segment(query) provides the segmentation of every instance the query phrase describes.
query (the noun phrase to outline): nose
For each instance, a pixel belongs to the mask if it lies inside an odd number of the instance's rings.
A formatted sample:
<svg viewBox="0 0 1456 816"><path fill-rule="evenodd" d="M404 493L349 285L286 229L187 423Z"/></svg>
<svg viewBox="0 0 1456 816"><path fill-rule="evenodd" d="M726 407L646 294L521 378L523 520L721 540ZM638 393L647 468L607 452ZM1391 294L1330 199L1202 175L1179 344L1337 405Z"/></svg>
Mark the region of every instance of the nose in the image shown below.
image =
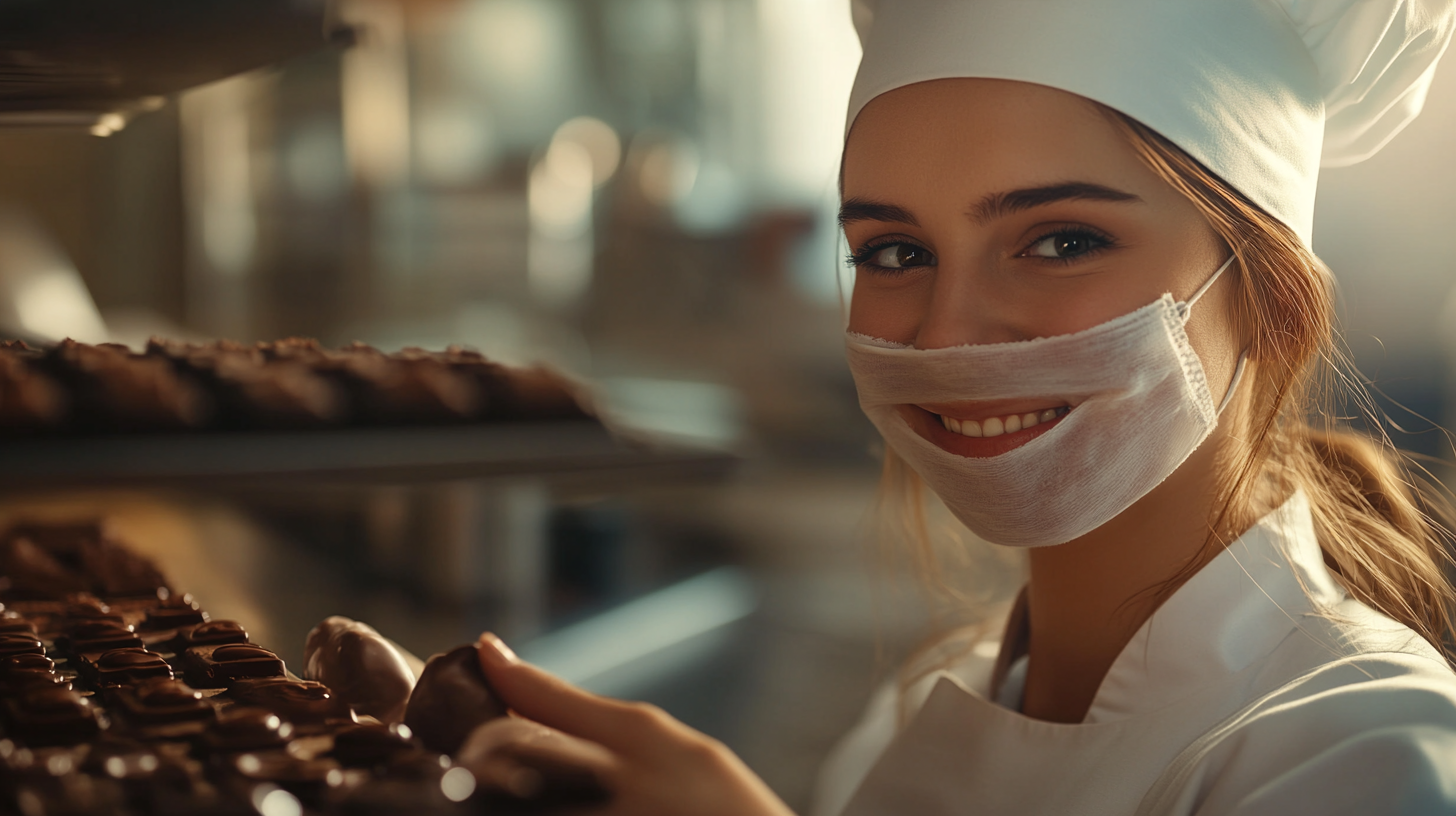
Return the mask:
<svg viewBox="0 0 1456 816"><path fill-rule="evenodd" d="M989 271L976 268L947 269L943 265L934 284L913 345L921 349L929 349L1008 342L1025 339L1028 335L1013 324L1011 312L996 296Z"/></svg>

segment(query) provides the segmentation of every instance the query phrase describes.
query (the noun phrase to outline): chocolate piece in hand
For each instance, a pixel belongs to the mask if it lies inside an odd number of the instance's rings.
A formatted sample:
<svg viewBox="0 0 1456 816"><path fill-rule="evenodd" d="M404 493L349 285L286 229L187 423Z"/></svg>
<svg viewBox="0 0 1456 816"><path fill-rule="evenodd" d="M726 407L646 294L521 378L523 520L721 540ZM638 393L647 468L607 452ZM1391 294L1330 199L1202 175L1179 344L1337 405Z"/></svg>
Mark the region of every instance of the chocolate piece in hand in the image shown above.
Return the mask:
<svg viewBox="0 0 1456 816"><path fill-rule="evenodd" d="M285 675L284 662L270 651L251 644L227 644L219 646L202 646L190 648L180 655L180 664L187 682L195 688L219 688L227 686L231 681L243 678L270 677L281 677Z"/></svg>
<svg viewBox="0 0 1456 816"><path fill-rule="evenodd" d="M410 698L404 721L428 749L453 755L473 730L483 722L506 715L507 709L489 686L480 666L476 648L472 645L459 647L445 654L436 655L429 660Z"/></svg>
<svg viewBox="0 0 1456 816"><path fill-rule="evenodd" d="M414 675L404 658L392 643L366 624L341 616L330 616L309 632L305 646L304 677L324 683L344 702L361 714L372 716L384 723L402 722L415 682Z"/></svg>

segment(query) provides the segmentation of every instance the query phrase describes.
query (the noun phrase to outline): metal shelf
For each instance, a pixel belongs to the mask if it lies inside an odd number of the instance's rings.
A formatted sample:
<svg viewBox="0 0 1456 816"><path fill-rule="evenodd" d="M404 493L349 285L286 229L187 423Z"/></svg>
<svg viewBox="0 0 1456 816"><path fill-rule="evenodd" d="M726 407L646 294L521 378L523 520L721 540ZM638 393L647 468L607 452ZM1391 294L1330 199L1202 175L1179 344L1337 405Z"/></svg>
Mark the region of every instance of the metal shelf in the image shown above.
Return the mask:
<svg viewBox="0 0 1456 816"><path fill-rule="evenodd" d="M159 107L170 94L353 39L351 30L332 21L328 0L0 0L0 127L79 126L116 130L133 114Z"/></svg>
<svg viewBox="0 0 1456 816"><path fill-rule="evenodd" d="M218 432L64 437L0 438L0 489L116 485L177 485L207 488L238 484L321 481L386 484L520 477L543 478L552 481L604 481L717 478L729 472L738 458L725 452L623 436L589 420L404 428L362 428L302 432L288 431Z"/></svg>

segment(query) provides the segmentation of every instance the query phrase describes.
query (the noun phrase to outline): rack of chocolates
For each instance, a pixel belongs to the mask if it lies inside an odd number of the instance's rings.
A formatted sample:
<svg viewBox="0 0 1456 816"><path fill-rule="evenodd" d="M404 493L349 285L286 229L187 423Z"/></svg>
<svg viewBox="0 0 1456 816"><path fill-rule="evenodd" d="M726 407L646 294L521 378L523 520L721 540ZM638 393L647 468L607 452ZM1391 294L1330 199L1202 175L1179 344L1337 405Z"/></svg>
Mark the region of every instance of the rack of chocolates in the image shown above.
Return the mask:
<svg viewBox="0 0 1456 816"><path fill-rule="evenodd" d="M591 419L591 414L577 388L561 375L544 368L512 368L491 361L479 353L454 346L438 353L412 348L389 354L359 343L331 350L313 340L294 338L249 346L227 341L193 344L154 338L141 353L117 344L93 345L66 340L43 350L18 341L0 342L0 434L62 433L67 434L233 430L302 429Z"/></svg>
<svg viewBox="0 0 1456 816"><path fill-rule="evenodd" d="M606 795L591 775L564 769L538 768L525 795L478 783L468 739L477 728L506 714L468 645L432 659L417 679L403 651L364 623L330 617L309 635L302 678L294 674L275 653L253 642L243 622L212 619L191 596L174 591L156 566L115 540L102 523L74 524L16 524L0 536L0 811L36 816L59 814L259 815L525 813L551 805L601 803Z"/></svg>
<svg viewBox="0 0 1456 816"><path fill-rule="evenodd" d="M18 341L0 341L0 489L71 488L83 485L179 485L189 488L278 483L365 482L392 484L526 476L618 485L633 479L719 478L737 463L730 453L625 431L602 419L581 385L550 369L505 366L468 349L382 351L360 343L330 349L313 340L295 338L252 345L223 341L195 344L153 338L141 352L116 344L91 345L68 340L39 349Z"/></svg>

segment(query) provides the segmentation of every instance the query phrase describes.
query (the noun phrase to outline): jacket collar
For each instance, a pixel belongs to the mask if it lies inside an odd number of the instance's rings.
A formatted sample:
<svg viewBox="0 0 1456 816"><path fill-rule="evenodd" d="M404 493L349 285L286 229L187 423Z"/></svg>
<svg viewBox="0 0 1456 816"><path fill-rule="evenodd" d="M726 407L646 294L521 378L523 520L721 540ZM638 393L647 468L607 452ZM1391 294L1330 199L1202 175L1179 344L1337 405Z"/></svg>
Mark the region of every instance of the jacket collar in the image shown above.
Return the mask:
<svg viewBox="0 0 1456 816"><path fill-rule="evenodd" d="M1115 721L1161 708L1200 688L1223 681L1271 653L1308 616L1331 608L1346 597L1326 567L1315 532L1309 501L1303 492L1296 492L1278 508L1264 517L1174 592L1141 627L1118 655L1100 686L1084 722L1089 724ZM1003 677L1008 685L1024 681L1024 671L1016 671L1015 663L1024 655L1027 623L1020 600L1008 626L992 689L995 700L1020 700L1020 689L999 687Z"/></svg>

